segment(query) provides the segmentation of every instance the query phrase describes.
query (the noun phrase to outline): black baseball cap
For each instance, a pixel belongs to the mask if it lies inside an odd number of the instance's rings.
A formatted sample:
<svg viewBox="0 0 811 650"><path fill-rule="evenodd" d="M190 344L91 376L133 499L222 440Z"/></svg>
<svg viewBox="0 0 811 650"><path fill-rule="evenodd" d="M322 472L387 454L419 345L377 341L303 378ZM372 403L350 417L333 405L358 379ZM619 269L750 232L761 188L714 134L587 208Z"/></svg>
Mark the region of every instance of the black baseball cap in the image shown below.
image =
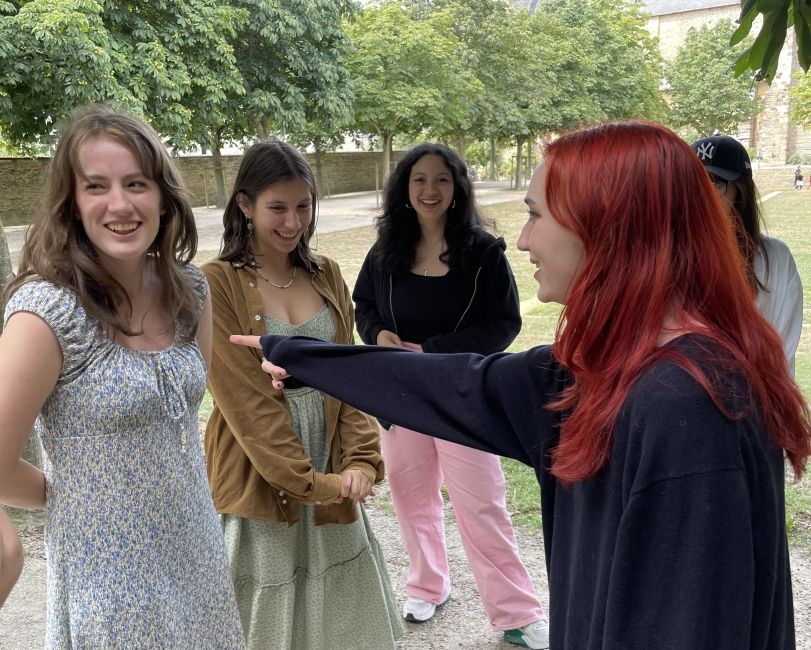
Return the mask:
<svg viewBox="0 0 811 650"><path fill-rule="evenodd" d="M735 139L729 136L721 135L715 135L698 140L691 145L709 173L729 181L735 181L743 175L752 176L751 162L745 147Z"/></svg>

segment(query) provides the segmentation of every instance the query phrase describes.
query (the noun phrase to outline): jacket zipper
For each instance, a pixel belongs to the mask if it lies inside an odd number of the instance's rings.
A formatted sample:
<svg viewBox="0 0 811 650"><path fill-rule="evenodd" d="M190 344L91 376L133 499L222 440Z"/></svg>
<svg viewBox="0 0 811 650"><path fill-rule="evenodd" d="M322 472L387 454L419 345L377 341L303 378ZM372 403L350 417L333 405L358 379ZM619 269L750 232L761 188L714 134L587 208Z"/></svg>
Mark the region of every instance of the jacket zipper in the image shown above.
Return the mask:
<svg viewBox="0 0 811 650"><path fill-rule="evenodd" d="M481 265L477 271L476 275L474 279L474 289L469 302L462 314L453 331L457 331L467 313L471 307L477 292L478 278L481 272Z"/></svg>

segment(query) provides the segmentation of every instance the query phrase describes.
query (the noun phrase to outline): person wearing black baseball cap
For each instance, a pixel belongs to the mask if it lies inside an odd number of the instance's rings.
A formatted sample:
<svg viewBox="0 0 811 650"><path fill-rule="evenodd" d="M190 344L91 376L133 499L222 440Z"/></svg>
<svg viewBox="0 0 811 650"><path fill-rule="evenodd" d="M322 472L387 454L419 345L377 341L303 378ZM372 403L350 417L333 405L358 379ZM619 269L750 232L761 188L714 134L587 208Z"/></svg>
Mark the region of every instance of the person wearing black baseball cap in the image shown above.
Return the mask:
<svg viewBox="0 0 811 650"><path fill-rule="evenodd" d="M724 135L713 135L694 142L692 146L710 176L714 186L724 201L730 214L735 220L739 246L746 263L747 276L760 310L781 336L790 371L794 374L795 356L802 328L802 285L793 256L784 242L762 234L764 225L758 192L753 180L750 158L744 146L734 138Z"/></svg>

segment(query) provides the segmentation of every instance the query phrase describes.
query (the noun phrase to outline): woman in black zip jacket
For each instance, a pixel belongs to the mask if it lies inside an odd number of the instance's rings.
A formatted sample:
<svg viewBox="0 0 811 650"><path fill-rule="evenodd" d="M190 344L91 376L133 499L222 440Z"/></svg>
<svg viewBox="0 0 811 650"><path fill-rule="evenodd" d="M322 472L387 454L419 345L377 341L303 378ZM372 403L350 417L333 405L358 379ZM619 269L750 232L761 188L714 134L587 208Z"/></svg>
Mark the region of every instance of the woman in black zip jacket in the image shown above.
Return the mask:
<svg viewBox="0 0 811 650"><path fill-rule="evenodd" d="M450 148L436 144L421 144L407 153L387 181L382 215L377 219L378 239L366 257L353 293L358 328L364 343L430 353L469 352L488 354L503 351L520 331L521 321L516 285L504 252L506 244L486 231L476 211L472 187L464 164ZM506 640L533 648L548 648L547 622L529 576L520 559L506 503L504 478L498 457L426 435L395 424L382 430L383 449L392 499L410 561L403 616L411 622L426 622L452 594L445 547L443 504L440 489L444 479L459 526L463 544L493 630L504 631Z"/></svg>

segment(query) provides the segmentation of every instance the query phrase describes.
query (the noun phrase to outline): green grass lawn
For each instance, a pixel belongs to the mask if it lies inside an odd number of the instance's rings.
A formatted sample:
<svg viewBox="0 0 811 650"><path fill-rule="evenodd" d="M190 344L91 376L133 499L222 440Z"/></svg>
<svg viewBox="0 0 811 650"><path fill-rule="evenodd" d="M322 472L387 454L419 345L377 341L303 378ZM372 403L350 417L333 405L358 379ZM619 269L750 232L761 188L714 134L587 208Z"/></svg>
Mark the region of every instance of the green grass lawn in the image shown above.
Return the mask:
<svg viewBox="0 0 811 650"><path fill-rule="evenodd" d="M806 315L811 306L811 193L786 191L763 204L769 234L786 242L794 254L804 286ZM484 207L485 215L496 220L497 232L507 240L507 253L514 272L522 301L534 301L537 286L533 278L534 268L529 265L527 254L518 251L515 244L525 219L525 206L519 201ZM504 459L502 463L507 479L507 496L510 511L516 524L540 530L539 490L533 469L513 461ZM345 231L320 235L314 243L318 251L335 259L340 265L351 289L365 255L374 240L374 229L370 226ZM791 544L811 548L811 478L806 478L801 482L787 484L787 519ZM561 307L530 302L531 308L525 315L522 330L509 351L520 351L539 344L550 343L553 339ZM804 325L796 360L797 381L807 398L811 396L811 331ZM201 422L206 422L211 409L211 399L207 394L200 412Z"/></svg>

